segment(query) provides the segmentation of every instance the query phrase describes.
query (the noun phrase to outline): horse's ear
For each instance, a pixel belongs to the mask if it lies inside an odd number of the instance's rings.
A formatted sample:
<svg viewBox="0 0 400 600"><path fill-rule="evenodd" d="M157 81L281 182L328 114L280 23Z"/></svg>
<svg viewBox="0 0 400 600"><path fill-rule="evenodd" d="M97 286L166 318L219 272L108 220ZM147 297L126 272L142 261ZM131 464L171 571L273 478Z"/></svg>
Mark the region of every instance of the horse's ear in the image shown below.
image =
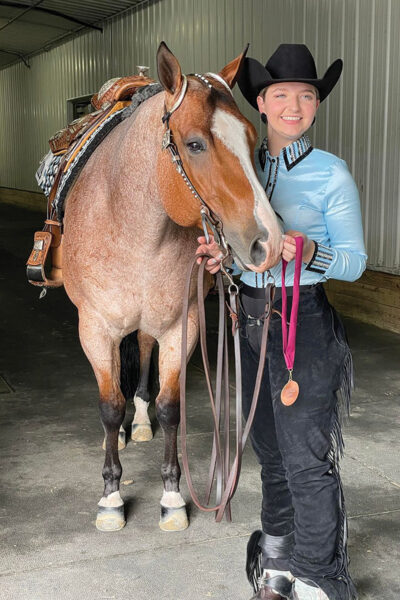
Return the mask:
<svg viewBox="0 0 400 600"><path fill-rule="evenodd" d="M219 74L227 83L232 90L237 80L240 70L249 47L248 43L245 48L241 54L236 58L226 65L219 73Z"/></svg>
<svg viewBox="0 0 400 600"><path fill-rule="evenodd" d="M174 94L181 89L182 82L182 75L180 66L178 61L176 58L166 45L164 41L162 41L159 46L157 53L157 68L159 80L160 81L167 93Z"/></svg>

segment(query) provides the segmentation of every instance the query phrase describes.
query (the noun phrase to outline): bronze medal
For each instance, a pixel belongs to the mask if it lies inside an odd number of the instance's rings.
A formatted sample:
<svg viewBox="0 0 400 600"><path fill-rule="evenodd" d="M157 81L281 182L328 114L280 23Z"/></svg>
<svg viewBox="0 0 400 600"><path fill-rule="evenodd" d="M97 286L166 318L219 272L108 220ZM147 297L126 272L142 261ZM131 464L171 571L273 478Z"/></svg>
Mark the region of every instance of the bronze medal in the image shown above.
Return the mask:
<svg viewBox="0 0 400 600"><path fill-rule="evenodd" d="M292 379L295 355L296 333L297 322L300 294L300 281L302 265L303 237L295 236L296 247L294 276L293 285L293 296L289 328L289 332L287 325L287 295L285 281L287 262L282 258L282 312L281 316L282 326L282 334L283 352L286 365L289 372L289 381L286 383L281 392L281 402L286 406L290 406L294 404L299 394L299 386L297 382Z"/></svg>
<svg viewBox="0 0 400 600"><path fill-rule="evenodd" d="M286 406L291 406L296 400L299 394L299 386L297 382L291 379L290 379L283 388L281 392L281 402Z"/></svg>

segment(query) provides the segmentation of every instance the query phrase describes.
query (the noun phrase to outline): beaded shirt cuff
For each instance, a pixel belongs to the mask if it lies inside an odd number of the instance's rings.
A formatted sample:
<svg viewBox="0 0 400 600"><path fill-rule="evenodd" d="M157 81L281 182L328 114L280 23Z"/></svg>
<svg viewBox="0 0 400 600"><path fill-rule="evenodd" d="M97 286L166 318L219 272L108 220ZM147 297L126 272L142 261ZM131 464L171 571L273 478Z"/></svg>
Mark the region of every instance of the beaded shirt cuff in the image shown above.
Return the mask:
<svg viewBox="0 0 400 600"><path fill-rule="evenodd" d="M307 265L305 269L309 271L316 272L320 274L324 274L330 266L332 262L334 257L334 253L332 249L320 243L317 243L314 239L315 248L314 253L310 261Z"/></svg>

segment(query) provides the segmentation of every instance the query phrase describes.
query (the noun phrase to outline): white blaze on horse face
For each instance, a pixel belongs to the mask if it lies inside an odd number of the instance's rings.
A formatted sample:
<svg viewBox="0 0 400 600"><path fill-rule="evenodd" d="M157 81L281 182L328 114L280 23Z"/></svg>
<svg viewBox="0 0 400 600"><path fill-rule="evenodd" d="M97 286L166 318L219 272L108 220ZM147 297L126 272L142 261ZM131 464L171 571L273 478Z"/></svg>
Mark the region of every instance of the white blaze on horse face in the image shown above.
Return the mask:
<svg viewBox="0 0 400 600"><path fill-rule="evenodd" d="M246 133L246 128L243 122L233 115L218 108L214 113L211 131L239 160L243 170L251 186L254 196L254 212L255 218L259 226L269 232L274 234L278 233L278 226L275 214L257 177L252 164Z"/></svg>

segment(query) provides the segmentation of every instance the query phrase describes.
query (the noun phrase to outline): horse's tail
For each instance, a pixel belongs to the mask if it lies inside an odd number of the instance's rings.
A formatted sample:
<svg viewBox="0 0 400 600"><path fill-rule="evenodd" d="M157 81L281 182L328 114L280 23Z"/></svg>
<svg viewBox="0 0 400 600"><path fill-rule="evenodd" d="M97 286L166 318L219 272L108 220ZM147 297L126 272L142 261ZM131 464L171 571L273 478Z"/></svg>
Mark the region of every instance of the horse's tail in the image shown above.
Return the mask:
<svg viewBox="0 0 400 600"><path fill-rule="evenodd" d="M139 348L136 330L123 338L120 344L120 348L121 368L120 372L121 390L126 400L131 400L134 396L138 385L140 372L140 361Z"/></svg>

